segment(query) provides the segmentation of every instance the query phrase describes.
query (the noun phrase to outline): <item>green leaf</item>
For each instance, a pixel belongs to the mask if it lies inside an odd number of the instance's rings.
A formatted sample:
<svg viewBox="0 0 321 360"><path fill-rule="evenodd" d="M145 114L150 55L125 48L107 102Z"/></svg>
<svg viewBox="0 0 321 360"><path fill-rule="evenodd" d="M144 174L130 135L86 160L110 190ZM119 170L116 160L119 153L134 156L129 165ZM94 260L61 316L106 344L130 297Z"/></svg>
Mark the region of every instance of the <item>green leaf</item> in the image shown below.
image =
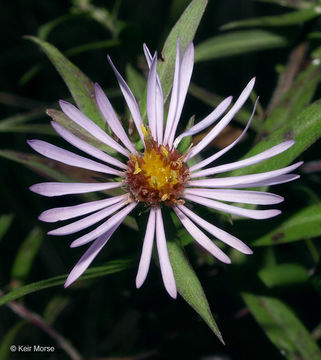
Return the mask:
<svg viewBox="0 0 321 360"><path fill-rule="evenodd" d="M85 15L100 24L107 29L112 33L113 37L117 37L122 30L126 27L126 23L122 21L117 19L116 14L114 14L105 7L98 7L93 4L88 0L73 0L73 4L74 6L72 10L73 14L80 14Z"/></svg>
<svg viewBox="0 0 321 360"><path fill-rule="evenodd" d="M22 124L24 125L20 125L6 126L5 129L0 127L0 132L9 133L21 133L30 134L28 133L34 134L51 135L55 135L55 134L53 130L49 125L45 124Z"/></svg>
<svg viewBox="0 0 321 360"><path fill-rule="evenodd" d="M105 40L94 42L86 43L72 48L65 51L65 54L70 57L73 56L86 52L99 49L105 49L113 47L120 45L120 41L115 39L110 39L112 40Z"/></svg>
<svg viewBox="0 0 321 360"><path fill-rule="evenodd" d="M281 6L298 9L303 9L310 8L311 6L311 1L309 0L294 0L296 1L290 0L255 0L259 2L260 2L276 4L280 6Z"/></svg>
<svg viewBox="0 0 321 360"><path fill-rule="evenodd" d="M12 222L13 218L13 214L5 214L0 216L0 241L1 241L3 237L4 237Z"/></svg>
<svg viewBox="0 0 321 360"><path fill-rule="evenodd" d="M172 29L169 34L162 49L162 60L158 62L158 72L162 87L165 102L171 90L174 75L176 52L177 39L180 37L181 43L181 51L184 53L188 44L194 39L195 34L205 10L208 0L192 0ZM147 91L145 87L145 91L141 101L141 112L143 121L147 122L147 114L146 97Z"/></svg>
<svg viewBox="0 0 321 360"><path fill-rule="evenodd" d="M264 246L275 245L283 243L287 243L304 239L316 237L321 235L321 204L317 204L303 208L287 219L283 221L281 225L254 241L251 245L258 246Z"/></svg>
<svg viewBox="0 0 321 360"><path fill-rule="evenodd" d="M48 288L64 284L68 274L58 276L32 283L18 288L0 297L0 306L5 304L10 301L20 298L28 294L42 290ZM109 261L104 265L96 267L92 267L85 272L78 281L86 280L116 273L128 269L134 265L133 259L124 259L122 260L117 260Z"/></svg>
<svg viewBox="0 0 321 360"><path fill-rule="evenodd" d="M232 22L222 26L220 30L228 30L237 28L248 27L262 27L285 26L298 25L313 19L317 17L321 14L319 7L311 7L311 8L295 11L280 15L272 16L267 16L250 19L241 20Z"/></svg>
<svg viewBox="0 0 321 360"><path fill-rule="evenodd" d="M232 171L228 175L241 175L262 172L276 169L288 165L315 142L321 135L321 101L317 101L309 106L295 117L290 119L276 130L272 132L264 133L264 138L246 154L245 158L252 156L270 148L286 140L293 139L297 142L292 147L285 152L279 155L252 166Z"/></svg>
<svg viewBox="0 0 321 360"><path fill-rule="evenodd" d="M176 242L168 241L167 244L170 260L174 273L178 290L181 295L187 302L201 317L224 345L224 341L216 323L212 315L209 305L202 287L194 271L185 256L183 250Z"/></svg>
<svg viewBox="0 0 321 360"><path fill-rule="evenodd" d="M134 67L129 64L127 64L126 69L126 78L127 82L133 93L136 98L142 98L145 88L146 84L146 80Z"/></svg>
<svg viewBox="0 0 321 360"><path fill-rule="evenodd" d="M44 238L44 232L40 228L36 227L30 233L22 243L15 258L11 272L11 276L12 280L17 280L23 282L27 277L30 271L34 259L38 252L40 246Z"/></svg>
<svg viewBox="0 0 321 360"><path fill-rule="evenodd" d="M105 129L105 123L97 107L94 94L94 85L91 80L72 63L56 48L52 45L33 36L27 36L26 38L37 44L43 50L57 70L65 82L77 105L84 114L85 114L98 125L102 128Z"/></svg>
<svg viewBox="0 0 321 360"><path fill-rule="evenodd" d="M299 74L289 90L283 95L278 104L265 121L261 130L263 132L274 130L279 126L286 123L294 117L308 105L309 105L321 80L321 72L320 67L312 63L304 71Z"/></svg>
<svg viewBox="0 0 321 360"><path fill-rule="evenodd" d="M261 269L258 273L258 275L263 282L267 287L284 286L299 284L304 283L308 281L310 277L309 273L307 269L301 265L288 263L289 264L283 264L271 266Z"/></svg>
<svg viewBox="0 0 321 360"><path fill-rule="evenodd" d="M44 116L44 110L35 110L29 112L12 116L5 118L0 121L0 131L6 131L7 128L10 127L23 124L27 122L41 118Z"/></svg>
<svg viewBox="0 0 321 360"><path fill-rule="evenodd" d="M67 307L70 302L70 298L57 295L52 298L46 306L44 312L43 317L47 324L53 324L56 319L63 310Z"/></svg>
<svg viewBox="0 0 321 360"><path fill-rule="evenodd" d="M289 45L289 41L284 37L278 34L269 31L257 29L259 30L246 30L227 33L210 38L197 45L195 49L195 62L197 62L222 58L254 52L257 52L263 50L285 47Z"/></svg>
<svg viewBox="0 0 321 360"><path fill-rule="evenodd" d="M321 352L318 346L302 323L288 306L276 298L253 295L255 294L244 293L242 296L251 313L262 328L270 340L281 352L288 360L319 360L321 357Z"/></svg>
<svg viewBox="0 0 321 360"><path fill-rule="evenodd" d="M165 100L166 99L171 89L174 75L176 52L176 46L178 37L180 36L182 53L184 52L188 44L193 40L198 27L207 5L207 0L192 0L172 29L165 42L162 52L163 61L158 63L158 72L162 85Z"/></svg>
<svg viewBox="0 0 321 360"><path fill-rule="evenodd" d="M53 163L57 163L50 160L50 161L37 155L33 155L25 153L8 150L0 150L0 157L2 157L19 163L25 165L34 171L40 174L45 177L53 179L60 181L67 181L71 179L65 176L59 171L53 167Z"/></svg>
<svg viewBox="0 0 321 360"><path fill-rule="evenodd" d="M38 38L42 40L46 40L52 31L58 26L75 18L75 15L71 14L66 14L64 15L59 17L42 25L38 28Z"/></svg>
<svg viewBox="0 0 321 360"><path fill-rule="evenodd" d="M27 324L27 321L23 320L21 320L10 329L4 336L1 340L0 347L0 360L6 360L10 358L11 351L10 350L10 346L15 343L15 339L17 335L23 326Z"/></svg>

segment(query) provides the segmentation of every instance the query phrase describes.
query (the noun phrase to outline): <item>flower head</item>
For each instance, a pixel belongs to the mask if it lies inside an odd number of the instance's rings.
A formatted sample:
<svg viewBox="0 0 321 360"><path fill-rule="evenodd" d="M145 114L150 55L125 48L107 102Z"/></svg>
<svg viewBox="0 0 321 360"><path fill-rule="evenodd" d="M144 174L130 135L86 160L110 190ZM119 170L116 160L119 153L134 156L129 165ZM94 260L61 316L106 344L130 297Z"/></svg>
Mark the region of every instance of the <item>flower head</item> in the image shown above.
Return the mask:
<svg viewBox="0 0 321 360"><path fill-rule="evenodd" d="M65 286L69 286L85 271L125 218L138 204L143 203L149 210L149 214L135 286L140 287L146 278L149 269L155 236L163 282L166 289L174 299L177 294L175 281L167 249L162 213L162 206L168 206L173 210L185 228L197 242L219 260L225 263L231 263L229 258L201 229L218 239L245 254L252 254L251 249L240 240L197 215L191 208L192 202L223 212L255 219L267 219L277 215L281 212L275 209L263 210L246 209L225 203L228 202L263 205L277 204L283 201L282 197L274 194L240 189L280 184L297 179L298 175L288 174L302 164L298 163L284 168L263 173L228 177L215 177L214 175L255 164L282 153L294 144L293 140L286 141L259 154L239 161L212 167L207 167L237 144L248 129L255 109L244 131L232 144L189 167L189 161L201 152L230 122L249 97L256 80L252 78L228 112L233 97L226 98L204 119L175 138L176 131L181 115L193 68L194 54L193 43L189 44L182 58L179 39L178 40L173 84L166 122L164 122L164 99L160 80L157 73L157 53L152 57L148 49L144 44L144 53L150 69L147 84L147 105L148 125L143 124L138 105L130 89L109 58L108 59L114 71L139 135L144 146L143 152L137 151L116 115L108 99L99 85L95 84L95 93L98 106L107 123L120 142L116 141L70 103L60 101L61 109L70 119L97 139L115 150L123 157L122 161L87 143L67 130L56 122L52 122L52 126L59 135L75 147L99 161L87 158L40 140L29 140L29 145L37 152L47 157L69 165L106 174L107 178L106 182L89 183L61 183L51 182L36 184L30 187L32 191L45 196L55 196L93 192L116 188L123 189L124 194L73 206L50 209L42 213L38 219L48 222L54 222L71 219L81 216L85 217L48 232L52 235L65 235L78 232L102 221L100 225L72 242L71 248L92 243L68 276ZM176 148L184 137L197 134L216 122L220 117L221 119L203 139L184 154L180 154Z"/></svg>

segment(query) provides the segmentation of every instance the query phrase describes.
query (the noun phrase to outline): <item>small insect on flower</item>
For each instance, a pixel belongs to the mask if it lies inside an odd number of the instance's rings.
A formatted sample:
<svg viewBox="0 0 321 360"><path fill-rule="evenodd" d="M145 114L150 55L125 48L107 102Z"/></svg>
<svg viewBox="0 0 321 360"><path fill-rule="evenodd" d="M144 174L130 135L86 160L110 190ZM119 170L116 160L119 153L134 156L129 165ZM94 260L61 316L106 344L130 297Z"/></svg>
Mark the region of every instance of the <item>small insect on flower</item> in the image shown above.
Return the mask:
<svg viewBox="0 0 321 360"><path fill-rule="evenodd" d="M122 161L87 143L54 121L51 125L60 136L75 147L100 161L89 159L40 140L29 140L29 145L37 152L49 158L69 165L99 172L116 178L107 182L85 183L67 183L49 182L32 185L30 190L47 197L94 192L121 187L124 194L78 205L51 209L43 212L38 219L47 222L56 222L86 215L81 219L48 232L53 235L65 235L75 233L99 222L104 221L93 230L73 241L70 247L76 247L92 243L70 273L65 284L66 287L75 281L88 267L129 213L141 202L149 209L149 214L136 281L137 288L141 287L146 278L150 264L154 240L155 236L161 272L165 287L171 297L176 298L177 292L173 271L169 259L161 207L166 206L173 210L185 228L200 245L222 262L231 263L230 259L201 229L244 254L251 254L252 250L240 240L197 215L191 208L191 202L230 214L256 219L267 219L277 215L281 212L275 209L261 210L246 209L225 203L232 202L261 205L277 204L283 201L282 197L271 193L238 189L267 186L289 182L299 177L291 172L300 166L301 162L276 170L249 175L226 177L215 177L214 175L256 164L284 152L295 143L291 139L247 159L212 167L206 167L235 146L242 138L250 125L255 109L242 134L230 145L189 167L189 161L201 152L227 126L249 97L256 81L252 78L228 112L233 97L226 98L204 119L175 138L177 128L190 81L194 60L194 48L191 42L187 47L185 53L181 56L180 40L178 39L173 83L167 118L164 123L164 99L160 80L157 73L157 54L152 55L144 44L144 52L149 68L147 84L147 105L148 125L144 126L138 105L131 90L108 57L144 147L143 152L139 152L129 138L114 111L108 99L99 85L95 84L95 96L99 108L108 125L121 142L116 141L70 103L60 101L61 109L70 119L97 139L120 153L124 160ZM185 137L197 134L216 122L220 118L220 120L199 143L180 155L177 149L180 141Z"/></svg>

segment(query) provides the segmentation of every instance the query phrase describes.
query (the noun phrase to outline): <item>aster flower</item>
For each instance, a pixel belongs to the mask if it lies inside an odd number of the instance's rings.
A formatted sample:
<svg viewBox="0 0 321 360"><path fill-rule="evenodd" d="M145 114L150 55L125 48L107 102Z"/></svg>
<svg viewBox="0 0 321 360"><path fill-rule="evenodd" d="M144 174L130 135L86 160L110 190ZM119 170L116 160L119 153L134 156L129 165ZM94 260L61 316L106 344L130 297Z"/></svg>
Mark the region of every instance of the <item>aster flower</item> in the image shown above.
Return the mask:
<svg viewBox="0 0 321 360"><path fill-rule="evenodd" d="M138 105L131 90L108 57L144 147L143 152L138 152L126 133L111 104L99 85L95 85L96 100L101 113L114 134L121 141L117 142L74 106L68 102L60 101L61 109L70 119L97 139L122 155L122 161L87 143L70 132L56 122L52 122L52 126L59 135L70 144L99 161L87 158L40 140L29 140L29 145L37 152L51 159L73 166L106 174L106 182L88 183L67 183L49 182L32 185L30 190L48 197L93 192L116 188L121 188L124 194L73 206L56 208L45 211L39 216L40 220L47 222L57 222L83 216L85 217L50 231L49 235L65 235L75 233L103 221L100 225L71 243L71 248L91 244L70 273L65 284L66 288L82 275L128 214L141 202L149 210L149 214L136 281L137 288L141 287L148 273L155 238L158 253L160 268L165 287L171 297L176 298L177 294L175 280L168 253L161 207L168 206L173 210L187 231L199 244L216 258L225 263L231 263L230 259L203 231L245 254L251 254L252 250L240 240L197 215L192 209L192 203L230 214L256 219L268 219L281 213L277 209L260 210L247 209L228 204L228 202L261 205L277 204L283 201L283 197L270 193L239 189L274 185L291 181L299 177L290 173L302 164L300 162L281 169L249 175L226 177L215 177L214 175L256 164L284 152L294 144L293 140L286 141L252 157L242 160L222 165L207 167L235 146L242 138L250 125L255 109L247 125L241 135L232 143L223 149L191 166L188 161L198 155L227 126L249 97L255 82L254 78L248 83L232 107L227 112L233 97L226 97L207 117L176 137L176 132L181 115L193 68L194 56L194 48L191 42L182 57L178 39L173 84L166 122L164 122L164 99L160 80L157 73L157 54L152 55L144 44L144 52L149 68L147 84L147 107L148 125L144 126ZM191 147L185 154L180 154L176 148L184 137L195 135L217 122L218 122L198 144Z"/></svg>

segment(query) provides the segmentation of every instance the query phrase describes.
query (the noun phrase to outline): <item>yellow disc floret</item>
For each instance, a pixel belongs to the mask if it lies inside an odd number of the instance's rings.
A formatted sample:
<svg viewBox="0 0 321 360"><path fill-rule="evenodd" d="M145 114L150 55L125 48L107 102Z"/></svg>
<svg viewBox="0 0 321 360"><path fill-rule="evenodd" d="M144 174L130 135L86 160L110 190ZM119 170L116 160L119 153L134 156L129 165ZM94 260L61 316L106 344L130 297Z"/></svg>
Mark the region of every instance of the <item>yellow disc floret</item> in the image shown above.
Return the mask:
<svg viewBox="0 0 321 360"><path fill-rule="evenodd" d="M170 164L164 155L155 151L153 148L149 151L145 151L144 155L142 158L143 162L140 168L143 172L150 186L155 189L160 190L165 187L169 185L174 185L178 183L179 171L177 170L172 170Z"/></svg>
<svg viewBox="0 0 321 360"><path fill-rule="evenodd" d="M175 148L171 150L168 145L160 145L155 142L151 135L150 131L142 126L142 131L144 135L145 145L145 150L143 154L131 154L129 161L127 163L128 168L125 181L132 198L139 202L143 202L149 205L160 205L160 203L170 206L183 203L182 197L185 183L187 182L189 175L189 171L184 162L185 155L180 155Z"/></svg>

